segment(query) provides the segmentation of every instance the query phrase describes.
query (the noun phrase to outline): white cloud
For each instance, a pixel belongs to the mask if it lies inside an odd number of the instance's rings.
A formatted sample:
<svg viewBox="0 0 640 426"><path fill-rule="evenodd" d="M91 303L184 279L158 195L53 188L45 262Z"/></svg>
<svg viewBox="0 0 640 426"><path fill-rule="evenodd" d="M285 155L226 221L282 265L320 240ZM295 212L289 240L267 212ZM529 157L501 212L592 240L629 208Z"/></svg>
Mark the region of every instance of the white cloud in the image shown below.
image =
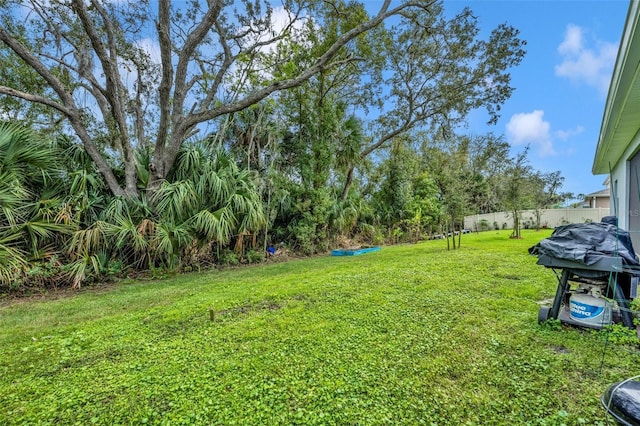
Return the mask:
<svg viewBox="0 0 640 426"><path fill-rule="evenodd" d="M580 27L570 24L569 23L565 34L565 38L558 48L559 53L563 55L570 55L578 53L583 49L583 41L582 30Z"/></svg>
<svg viewBox="0 0 640 426"><path fill-rule="evenodd" d="M535 110L530 113L519 113L512 116L506 126L508 141L513 145L529 145L537 148L539 155L544 157L548 156L557 155L553 146L550 131L550 123L543 119L544 111L540 110Z"/></svg>
<svg viewBox="0 0 640 426"><path fill-rule="evenodd" d="M563 42L557 47L563 61L555 67L555 74L560 77L565 77L575 84L583 84L596 88L603 96L607 93L618 49L617 44L594 40L595 46L587 47L585 41L585 30L575 25L568 25Z"/></svg>
<svg viewBox="0 0 640 426"><path fill-rule="evenodd" d="M563 130L559 130L555 132L556 137L561 140L566 140L570 138L571 137L578 135L584 132L584 127L580 125L573 129Z"/></svg>

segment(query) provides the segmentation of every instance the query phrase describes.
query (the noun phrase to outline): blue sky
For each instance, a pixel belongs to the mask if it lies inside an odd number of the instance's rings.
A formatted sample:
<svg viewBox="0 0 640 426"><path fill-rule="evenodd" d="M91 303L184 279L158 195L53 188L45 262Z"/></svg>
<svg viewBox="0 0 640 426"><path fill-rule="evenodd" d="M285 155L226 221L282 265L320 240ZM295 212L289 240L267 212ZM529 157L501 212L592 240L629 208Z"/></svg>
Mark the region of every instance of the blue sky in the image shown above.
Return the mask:
<svg viewBox="0 0 640 426"><path fill-rule="evenodd" d="M593 176L591 170L603 114L609 84L628 8L630 2L619 0L582 1L454 0L445 0L444 4L448 14L469 6L479 19L481 30L488 32L499 24L505 22L519 29L521 38L527 41L527 53L521 65L511 71L514 93L503 107L500 120L495 126L486 126L486 115L482 112L471 114L468 133L481 134L489 132L505 136L515 154L530 144L530 165L543 172L560 170L565 178L564 191L576 193L589 193L602 189L606 175Z"/></svg>

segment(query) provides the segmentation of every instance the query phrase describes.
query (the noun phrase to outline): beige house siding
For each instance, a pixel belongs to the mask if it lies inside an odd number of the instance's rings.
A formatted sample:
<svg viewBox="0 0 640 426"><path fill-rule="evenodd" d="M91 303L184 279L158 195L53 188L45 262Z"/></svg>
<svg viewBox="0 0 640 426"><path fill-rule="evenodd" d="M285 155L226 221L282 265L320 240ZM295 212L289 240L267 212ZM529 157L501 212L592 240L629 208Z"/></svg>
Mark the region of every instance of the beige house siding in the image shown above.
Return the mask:
<svg viewBox="0 0 640 426"><path fill-rule="evenodd" d="M610 197L608 196L602 196L598 197L592 197L589 201L589 208L605 208L610 209Z"/></svg>

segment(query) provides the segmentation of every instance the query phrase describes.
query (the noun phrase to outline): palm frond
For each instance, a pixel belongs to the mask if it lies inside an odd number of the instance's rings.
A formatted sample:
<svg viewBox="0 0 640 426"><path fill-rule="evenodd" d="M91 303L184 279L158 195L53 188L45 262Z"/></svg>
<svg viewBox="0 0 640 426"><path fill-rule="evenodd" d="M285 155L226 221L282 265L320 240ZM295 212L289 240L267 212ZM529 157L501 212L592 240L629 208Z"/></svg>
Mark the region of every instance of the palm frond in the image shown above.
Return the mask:
<svg viewBox="0 0 640 426"><path fill-rule="evenodd" d="M174 183L164 182L154 195L153 200L156 206L156 210L160 216L170 221L178 223L188 219L194 212L199 200L193 185L192 181L179 181Z"/></svg>
<svg viewBox="0 0 640 426"><path fill-rule="evenodd" d="M29 129L15 124L5 122L0 124L0 162L2 171L15 171L26 178L29 172L28 167L43 170L56 169L59 158L56 150L52 146L41 139L33 132Z"/></svg>
<svg viewBox="0 0 640 426"><path fill-rule="evenodd" d="M109 226L108 235L113 236L115 241L115 246L119 249L127 247L131 247L137 253L144 251L149 247L147 236L139 232L139 227L133 221L129 215L119 215L114 218L114 223Z"/></svg>
<svg viewBox="0 0 640 426"><path fill-rule="evenodd" d="M103 247L108 243L105 237L105 228L108 228L109 224L98 220L91 228L80 230L74 232L68 247L67 252L73 257L79 257L84 256L90 253L94 253Z"/></svg>
<svg viewBox="0 0 640 426"><path fill-rule="evenodd" d="M72 180L70 188L70 193L74 195L83 194L87 194L90 189L98 188L100 186L99 181L96 175L84 169L80 169L75 171L70 174Z"/></svg>
<svg viewBox="0 0 640 426"><path fill-rule="evenodd" d="M72 206L66 202L61 205L57 215L54 219L55 222L70 225L74 223L74 217L72 211Z"/></svg>
<svg viewBox="0 0 640 426"><path fill-rule="evenodd" d="M87 153L82 144L77 143L73 143L69 141L65 141L65 143L60 144L60 140L58 142L63 150L63 158L67 160L73 167L85 169L90 170L94 165L92 160Z"/></svg>
<svg viewBox="0 0 640 426"><path fill-rule="evenodd" d="M152 236L155 232L155 222L149 219L143 219L138 226L137 231L140 235L147 237Z"/></svg>
<svg viewBox="0 0 640 426"><path fill-rule="evenodd" d="M197 176L195 181L196 185L196 190L199 195L203 197L204 207L209 209L218 207L229 197L233 190L232 181L222 176L215 170L207 169L201 174Z"/></svg>
<svg viewBox="0 0 640 426"><path fill-rule="evenodd" d="M60 211L65 208L65 204L62 199L56 197L50 198L44 198L42 197L33 203L35 212L34 216L45 221L63 223L55 219L60 215Z"/></svg>
<svg viewBox="0 0 640 426"><path fill-rule="evenodd" d="M16 282L23 268L27 263L24 253L13 243L20 240L20 234L12 232L5 235L0 238L0 281L3 285L8 286Z"/></svg>
<svg viewBox="0 0 640 426"><path fill-rule="evenodd" d="M102 219L108 222L116 221L119 217L127 216L130 214L129 210L129 206L127 200L123 197L117 196L112 197L107 206L102 213Z"/></svg>
<svg viewBox="0 0 640 426"><path fill-rule="evenodd" d="M139 220L148 218L150 219L155 217L153 207L144 193L141 193L139 197L131 198L127 198L127 200L132 218Z"/></svg>
<svg viewBox="0 0 640 426"><path fill-rule="evenodd" d="M32 220L23 223L16 229L19 229L23 236L25 245L29 247L31 255L37 258L41 248L52 240L56 234L71 234L73 230L72 226L60 223L45 221Z"/></svg>
<svg viewBox="0 0 640 426"><path fill-rule="evenodd" d="M174 175L172 179L179 180L189 179L198 174L202 168L202 164L204 160L205 155L204 155L202 143L188 143L183 145L178 154L174 167L172 171Z"/></svg>
<svg viewBox="0 0 640 426"><path fill-rule="evenodd" d="M2 171L0 174L0 211L2 212L2 216L0 216L0 223L6 223L14 225L20 220L18 215L16 214L19 207L29 200L31 194L27 187L21 185L14 172L6 171Z"/></svg>
<svg viewBox="0 0 640 426"><path fill-rule="evenodd" d="M138 188L142 189L146 188L149 180L150 175L151 153L151 147L140 147L135 151L136 165L136 172L138 179Z"/></svg>
<svg viewBox="0 0 640 426"><path fill-rule="evenodd" d="M256 203L246 199L246 198L236 196L235 199L241 199L242 201L240 209L235 209L235 214L239 219L238 229L242 232L255 232L257 231L266 224L266 216L262 205L260 202Z"/></svg>
<svg viewBox="0 0 640 426"><path fill-rule="evenodd" d="M99 275L100 271L100 260L97 254L92 255L85 253L84 255L78 258L69 264L69 276L72 280L72 287L76 289L80 288L82 283L87 280L87 274Z"/></svg>
<svg viewBox="0 0 640 426"><path fill-rule="evenodd" d="M229 242L235 226L235 218L232 212L227 208L223 207L213 212L207 210L203 210L197 213L190 221L192 227L200 239L207 241L213 241L225 244Z"/></svg>
<svg viewBox="0 0 640 426"><path fill-rule="evenodd" d="M162 222L155 225L156 232L152 243L160 257L165 259L168 266L174 268L178 263L181 250L188 246L191 241L191 236L188 227L184 224L177 225L170 222Z"/></svg>

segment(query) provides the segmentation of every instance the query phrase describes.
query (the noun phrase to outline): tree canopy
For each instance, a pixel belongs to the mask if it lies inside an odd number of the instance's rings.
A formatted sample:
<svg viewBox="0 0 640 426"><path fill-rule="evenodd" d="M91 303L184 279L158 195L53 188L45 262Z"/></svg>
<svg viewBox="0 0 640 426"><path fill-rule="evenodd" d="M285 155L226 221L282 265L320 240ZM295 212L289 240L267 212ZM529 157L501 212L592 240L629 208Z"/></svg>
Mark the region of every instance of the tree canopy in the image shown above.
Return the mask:
<svg viewBox="0 0 640 426"><path fill-rule="evenodd" d="M36 0L3 2L0 35L3 47L0 57L3 79L0 92L14 102L4 104L6 115L33 119L50 126L72 129L114 195L137 196L142 178L135 150L147 147L152 151L143 187L155 191L171 171L182 144L195 133L214 127L216 119L256 104L275 93L295 88L316 77L325 84L321 91L339 90L347 97L346 104L376 112L368 122L369 133L359 149L359 157L365 157L398 135L417 126L450 126L461 121L474 108L485 107L494 121L502 103L511 95L509 68L518 64L525 52L517 30L505 24L494 29L486 41L479 38L478 22L468 8L448 19L440 2L432 0L383 1L378 11L369 14L362 3L335 1L285 1L277 7L269 2L256 0L173 3L169 0L129 2Z"/></svg>

